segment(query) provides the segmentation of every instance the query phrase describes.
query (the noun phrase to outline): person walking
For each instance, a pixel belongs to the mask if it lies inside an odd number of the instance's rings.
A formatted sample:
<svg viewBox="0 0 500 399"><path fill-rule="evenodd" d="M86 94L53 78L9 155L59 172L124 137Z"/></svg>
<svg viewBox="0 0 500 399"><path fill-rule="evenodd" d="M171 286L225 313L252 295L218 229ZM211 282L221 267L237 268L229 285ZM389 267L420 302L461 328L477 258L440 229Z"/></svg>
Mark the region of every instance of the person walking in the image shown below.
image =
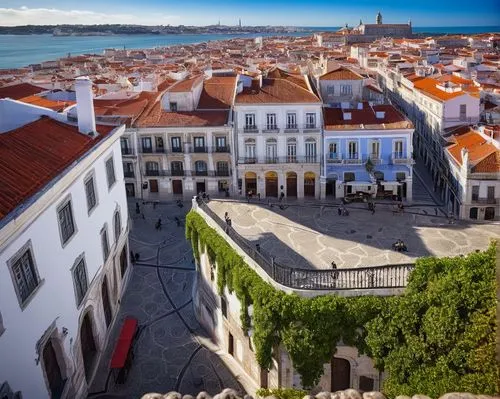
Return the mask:
<svg viewBox="0 0 500 399"><path fill-rule="evenodd" d="M161 230L162 226L162 221L160 217L157 221L155 226L156 230Z"/></svg>

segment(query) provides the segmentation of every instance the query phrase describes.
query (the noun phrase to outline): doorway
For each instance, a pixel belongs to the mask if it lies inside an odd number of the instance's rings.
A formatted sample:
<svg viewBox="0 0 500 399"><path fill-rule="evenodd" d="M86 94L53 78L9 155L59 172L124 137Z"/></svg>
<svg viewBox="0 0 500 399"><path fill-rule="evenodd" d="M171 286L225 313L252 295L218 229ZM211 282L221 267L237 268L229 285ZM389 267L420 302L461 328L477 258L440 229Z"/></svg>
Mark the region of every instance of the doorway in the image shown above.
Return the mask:
<svg viewBox="0 0 500 399"><path fill-rule="evenodd" d="M333 357L331 364L331 392L342 390L350 388L350 364L348 360L339 358Z"/></svg>
<svg viewBox="0 0 500 399"><path fill-rule="evenodd" d="M326 183L326 189L325 193L326 197L329 197L336 198L336 180L327 178Z"/></svg>
<svg viewBox="0 0 500 399"><path fill-rule="evenodd" d="M266 197L278 197L278 177L276 172L270 171L265 174Z"/></svg>
<svg viewBox="0 0 500 399"><path fill-rule="evenodd" d="M315 174L311 172L306 172L304 175L304 196L307 197L315 197Z"/></svg>
<svg viewBox="0 0 500 399"><path fill-rule="evenodd" d="M135 197L135 187L134 183L125 183L126 193L127 197Z"/></svg>
<svg viewBox="0 0 500 399"><path fill-rule="evenodd" d="M173 194L183 195L183 191L182 180L172 180L172 186Z"/></svg>
<svg viewBox="0 0 500 399"><path fill-rule="evenodd" d="M485 220L493 220L495 217L495 208L493 207L487 207L485 210Z"/></svg>
<svg viewBox="0 0 500 399"><path fill-rule="evenodd" d="M471 208L470 209L469 214L469 218L472 219L477 219L478 217L478 209L477 207L473 207Z"/></svg>
<svg viewBox="0 0 500 399"><path fill-rule="evenodd" d="M89 382L96 358L97 354L97 349L94 338L93 331L92 322L90 316L90 312L87 312L83 319L82 324L80 328L80 341L85 373L86 381Z"/></svg>
<svg viewBox="0 0 500 399"><path fill-rule="evenodd" d="M202 193L206 192L205 180L200 182L196 182L196 193L198 193L202 192Z"/></svg>
<svg viewBox="0 0 500 399"><path fill-rule="evenodd" d="M125 245L122 250L120 257L120 268L121 278L123 278L125 274L128 265L127 256L127 245Z"/></svg>
<svg viewBox="0 0 500 399"><path fill-rule="evenodd" d="M294 172L288 172L286 176L286 189L287 197L297 197L297 174Z"/></svg>
<svg viewBox="0 0 500 399"><path fill-rule="evenodd" d="M61 397L65 384L65 380L63 380L61 371L59 366L54 348L51 340L49 339L45 346L43 350L43 361L51 395L50 396L51 399L58 399Z"/></svg>
<svg viewBox="0 0 500 399"><path fill-rule="evenodd" d="M247 194L251 191L254 195L257 194L257 177L256 173L252 172L249 172L245 173L245 190L244 194L246 195Z"/></svg>
<svg viewBox="0 0 500 399"><path fill-rule="evenodd" d="M266 389L268 388L268 372L266 369L262 368L260 370L260 387Z"/></svg>
<svg viewBox="0 0 500 399"><path fill-rule="evenodd" d="M150 180L149 179L150 192L153 193L158 193L158 180L154 179Z"/></svg>
<svg viewBox="0 0 500 399"><path fill-rule="evenodd" d="M104 313L105 317L106 327L108 327L111 321L112 313L109 298L109 294L107 280L106 276L104 276L104 277L101 288L102 301L103 305Z"/></svg>

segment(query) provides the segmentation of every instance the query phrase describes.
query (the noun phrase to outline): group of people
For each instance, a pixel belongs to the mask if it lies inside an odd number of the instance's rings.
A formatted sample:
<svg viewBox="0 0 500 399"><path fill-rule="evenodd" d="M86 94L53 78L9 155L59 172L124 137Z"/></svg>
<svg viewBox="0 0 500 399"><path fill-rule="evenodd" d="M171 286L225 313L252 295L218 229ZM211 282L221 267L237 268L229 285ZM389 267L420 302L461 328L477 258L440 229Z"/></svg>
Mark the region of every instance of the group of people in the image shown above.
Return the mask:
<svg viewBox="0 0 500 399"><path fill-rule="evenodd" d="M225 219L226 227L225 231L226 233L228 232L230 227L231 227L232 222L229 216L228 212L225 212L224 219Z"/></svg>
<svg viewBox="0 0 500 399"><path fill-rule="evenodd" d="M253 198L254 194L253 190L249 190L247 193L246 197L248 204L252 198ZM257 197L260 202L261 197L260 193L257 193Z"/></svg>
<svg viewBox="0 0 500 399"><path fill-rule="evenodd" d="M202 192L200 191L196 197L197 202L200 202L201 200L206 201L210 201L209 193L208 195L206 192Z"/></svg>
<svg viewBox="0 0 500 399"><path fill-rule="evenodd" d="M344 205L338 207L338 215L341 216L349 216L349 211Z"/></svg>
<svg viewBox="0 0 500 399"><path fill-rule="evenodd" d="M399 239L392 245L394 250L398 252L407 252L408 250L406 244L400 239Z"/></svg>

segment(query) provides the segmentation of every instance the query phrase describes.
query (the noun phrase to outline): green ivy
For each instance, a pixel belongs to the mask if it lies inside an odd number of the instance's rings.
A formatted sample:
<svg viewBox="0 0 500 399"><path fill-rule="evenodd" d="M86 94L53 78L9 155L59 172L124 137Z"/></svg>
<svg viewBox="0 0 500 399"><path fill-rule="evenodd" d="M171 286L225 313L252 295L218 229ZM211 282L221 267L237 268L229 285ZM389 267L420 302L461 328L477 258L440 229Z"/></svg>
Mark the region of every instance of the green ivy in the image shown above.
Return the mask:
<svg viewBox="0 0 500 399"><path fill-rule="evenodd" d="M291 388L285 388L269 389L259 388L256 392L259 397L264 398L270 396L274 396L279 399L303 399L305 395L308 395L308 392L304 390L300 390Z"/></svg>
<svg viewBox="0 0 500 399"><path fill-rule="evenodd" d="M495 323L494 280L493 271L494 246L484 253L474 254L464 258L443 259L425 258L418 260L404 295L396 297L380 297L376 296L344 297L330 294L308 298L284 293L263 280L225 240L195 211L191 211L186 217L186 238L192 242L194 255L199 261L200 251L206 251L211 261L217 264L218 293L222 294L225 287L236 295L241 304L241 326L246 333L252 323L256 360L263 369L270 369L274 349L281 343L287 351L305 387L315 387L323 373L323 364L329 362L336 351L336 343L341 341L372 357L378 369L389 371L390 376L384 386L384 392L393 395L423 393L439 395L460 386L467 392L493 393L498 370L494 362ZM253 317L251 321L248 312L248 305L253 305ZM435 382L433 387L422 382L427 380ZM457 269L453 266L457 263L464 266ZM446 360L440 355L447 354Z"/></svg>

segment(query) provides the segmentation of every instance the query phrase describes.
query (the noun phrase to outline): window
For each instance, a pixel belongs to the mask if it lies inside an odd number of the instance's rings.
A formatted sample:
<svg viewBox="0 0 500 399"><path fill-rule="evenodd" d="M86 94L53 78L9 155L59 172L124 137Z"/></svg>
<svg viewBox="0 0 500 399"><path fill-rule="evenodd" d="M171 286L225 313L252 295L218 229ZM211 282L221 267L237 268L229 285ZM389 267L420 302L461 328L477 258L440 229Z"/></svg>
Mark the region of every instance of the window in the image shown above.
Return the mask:
<svg viewBox="0 0 500 399"><path fill-rule="evenodd" d="M306 113L306 128L315 128L316 126L316 114L314 113Z"/></svg>
<svg viewBox="0 0 500 399"><path fill-rule="evenodd" d="M197 152L204 152L205 150L205 138L203 137L194 137L194 151Z"/></svg>
<svg viewBox="0 0 500 399"><path fill-rule="evenodd" d="M268 130L276 130L277 128L277 123L276 114L272 113L266 115L267 127Z"/></svg>
<svg viewBox="0 0 500 399"><path fill-rule="evenodd" d="M171 140L172 152L182 152L181 139L180 137L172 137Z"/></svg>
<svg viewBox="0 0 500 399"><path fill-rule="evenodd" d="M479 186L472 186L472 201L477 201L479 197Z"/></svg>
<svg viewBox="0 0 500 399"><path fill-rule="evenodd" d="M221 308L222 314L226 319L227 317L227 303L224 297L221 296L220 298L221 300Z"/></svg>
<svg viewBox="0 0 500 399"><path fill-rule="evenodd" d="M466 111L467 105L465 104L460 104L459 117L461 122L466 120L467 110Z"/></svg>
<svg viewBox="0 0 500 399"><path fill-rule="evenodd" d="M245 114L245 129L255 129L256 127L255 118L255 114Z"/></svg>
<svg viewBox="0 0 500 399"><path fill-rule="evenodd" d="M96 206L97 202L95 190L94 180L93 176L90 176L85 182L85 188L87 204L88 212L90 213L92 209Z"/></svg>
<svg viewBox="0 0 500 399"><path fill-rule="evenodd" d="M352 141L348 143L348 159L356 159L358 158L357 143L358 142Z"/></svg>
<svg viewBox="0 0 500 399"><path fill-rule="evenodd" d="M206 162L202 161L196 161L195 164L195 171L197 175L207 175L207 166Z"/></svg>
<svg viewBox="0 0 500 399"><path fill-rule="evenodd" d="M266 154L267 162L269 163L273 163L277 161L277 143L276 139L268 139L266 142Z"/></svg>
<svg viewBox="0 0 500 399"><path fill-rule="evenodd" d="M170 102L169 105L170 111L175 112L177 112L177 102Z"/></svg>
<svg viewBox="0 0 500 399"><path fill-rule="evenodd" d="M127 177L134 177L134 170L133 163L129 162L124 162L123 164L124 176Z"/></svg>
<svg viewBox="0 0 500 399"><path fill-rule="evenodd" d="M3 319L0 311L0 336L2 335L5 330L3 323Z"/></svg>
<svg viewBox="0 0 500 399"><path fill-rule="evenodd" d="M403 158L403 141L395 141L394 144L394 157L395 159L399 159Z"/></svg>
<svg viewBox="0 0 500 399"><path fill-rule="evenodd" d="M145 153L151 153L152 151L152 141L150 137L143 137L141 141L142 141L142 152Z"/></svg>
<svg viewBox="0 0 500 399"><path fill-rule="evenodd" d="M488 186L487 189L487 199L490 200L494 200L495 196L495 186Z"/></svg>
<svg viewBox="0 0 500 399"><path fill-rule="evenodd" d="M399 181L404 181L406 179L406 175L405 172L396 172L396 179L399 183Z"/></svg>
<svg viewBox="0 0 500 399"><path fill-rule="evenodd" d="M155 138L156 144L156 148L157 152L163 152L164 146L164 142L162 137L157 137Z"/></svg>
<svg viewBox="0 0 500 399"><path fill-rule="evenodd" d="M120 143L121 141L121 150L123 155L127 155L131 154L130 145L129 147L129 142L128 138L121 138Z"/></svg>
<svg viewBox="0 0 500 399"><path fill-rule="evenodd" d="M217 175L220 176L229 176L229 169L228 162L224 161L218 161L216 165L217 171Z"/></svg>
<svg viewBox="0 0 500 399"><path fill-rule="evenodd" d="M287 140L287 162L296 162L296 139L294 138Z"/></svg>
<svg viewBox="0 0 500 399"><path fill-rule="evenodd" d="M341 85L340 88L341 95L351 95L352 93L352 85Z"/></svg>
<svg viewBox="0 0 500 399"><path fill-rule="evenodd" d="M58 215L59 225L62 243L63 245L67 243L70 238L74 235L75 231L75 226L72 213L72 209L71 200L69 199L58 207Z"/></svg>
<svg viewBox="0 0 500 399"><path fill-rule="evenodd" d="M35 263L31 246L31 241L28 241L8 262L12 279L19 303L22 309L26 306L31 296L40 285L41 282L38 273Z"/></svg>
<svg viewBox="0 0 500 399"><path fill-rule="evenodd" d="M373 159L379 159L380 155L380 142L378 141L373 141L371 142L370 151L370 158Z"/></svg>
<svg viewBox="0 0 500 399"><path fill-rule="evenodd" d="M82 253L77 259L71 270L72 272L75 294L77 308L80 306L86 293L88 289L88 282L87 273L84 255Z"/></svg>
<svg viewBox="0 0 500 399"><path fill-rule="evenodd" d="M344 182L356 181L355 180L355 173L351 172L344 172Z"/></svg>
<svg viewBox="0 0 500 399"><path fill-rule="evenodd" d="M334 142L329 144L329 159L337 159L338 157L338 143Z"/></svg>
<svg viewBox="0 0 500 399"><path fill-rule="evenodd" d="M121 216L119 210L116 210L114 216L114 233L115 243L117 243L121 233Z"/></svg>
<svg viewBox="0 0 500 399"><path fill-rule="evenodd" d="M287 129L296 129L297 127L296 117L296 113L287 113Z"/></svg>
<svg viewBox="0 0 500 399"><path fill-rule="evenodd" d="M172 162L171 163L171 170L172 176L183 176L184 174L183 167L183 163L180 161L174 161Z"/></svg>
<svg viewBox="0 0 500 399"><path fill-rule="evenodd" d="M146 162L146 175L149 176L158 176L159 174L159 166L158 162L148 161L150 162Z"/></svg>
<svg viewBox="0 0 500 399"><path fill-rule="evenodd" d="M225 151L227 151L226 137L216 137L216 151L220 152Z"/></svg>
<svg viewBox="0 0 500 399"><path fill-rule="evenodd" d="M316 162L316 143L314 139L307 139L305 143L305 152L306 158L308 162Z"/></svg>
<svg viewBox="0 0 500 399"><path fill-rule="evenodd" d="M110 157L106 162L106 172L107 176L108 188L111 188L116 181L114 166L113 157Z"/></svg>
<svg viewBox="0 0 500 399"><path fill-rule="evenodd" d="M108 258L109 254L109 243L108 239L107 226L105 225L101 231L101 242L103 254L103 259L105 263Z"/></svg>
<svg viewBox="0 0 500 399"><path fill-rule="evenodd" d="M334 95L334 85L331 85L327 86L327 94L330 95Z"/></svg>
<svg viewBox="0 0 500 399"><path fill-rule="evenodd" d="M255 159L255 140L251 139L245 141L245 157L248 159L246 160Z"/></svg>

